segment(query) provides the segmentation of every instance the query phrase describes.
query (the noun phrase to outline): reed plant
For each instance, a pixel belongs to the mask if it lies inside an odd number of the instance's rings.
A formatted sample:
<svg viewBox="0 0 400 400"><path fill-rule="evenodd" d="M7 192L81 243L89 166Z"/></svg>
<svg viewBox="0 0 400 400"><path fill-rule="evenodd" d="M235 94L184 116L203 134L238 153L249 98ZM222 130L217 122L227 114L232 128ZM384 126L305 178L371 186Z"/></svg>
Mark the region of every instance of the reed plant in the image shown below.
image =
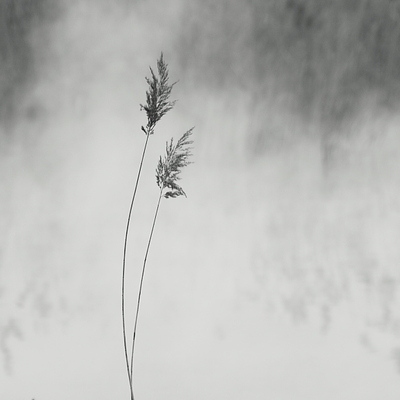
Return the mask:
<svg viewBox="0 0 400 400"><path fill-rule="evenodd" d="M123 343L126 367L129 384L131 400L134 400L134 387L133 376L134 354L139 313L145 271L150 248L162 198L175 198L182 195L187 196L178 182L182 168L190 164L191 148L192 141L190 137L194 128L187 130L176 143L172 139L166 143L166 152L164 156L160 156L156 169L156 181L159 191L157 202L143 261L135 312L130 357L128 355L128 345L127 341L125 291L126 282L126 259L128 238L132 215L145 156L150 136L154 134L156 125L164 115L174 107L176 101L170 101L170 96L175 83L170 84L168 67L162 53L157 62L157 75L150 66L151 78L145 77L148 86L145 105L140 104L140 108L146 112L148 125L140 127L146 136L139 165L128 214L125 232L123 253L121 294Z"/></svg>

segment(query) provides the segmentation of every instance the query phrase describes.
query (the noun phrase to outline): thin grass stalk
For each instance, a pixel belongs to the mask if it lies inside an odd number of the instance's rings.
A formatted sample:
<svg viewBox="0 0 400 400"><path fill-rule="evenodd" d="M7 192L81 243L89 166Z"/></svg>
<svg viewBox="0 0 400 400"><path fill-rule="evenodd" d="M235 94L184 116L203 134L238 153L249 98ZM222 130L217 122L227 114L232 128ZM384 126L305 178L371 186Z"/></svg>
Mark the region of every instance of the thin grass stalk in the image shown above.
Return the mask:
<svg viewBox="0 0 400 400"><path fill-rule="evenodd" d="M126 262L127 244L131 218L135 200L139 181L146 151L149 138L150 134L146 134L146 140L144 145L141 159L140 163L133 193L130 205L127 221L125 233L123 253L122 278L121 299L122 297L122 316L123 338L124 351L126 364L127 372L130 388L131 400L134 400L134 396L133 392L131 372L128 355L126 328L125 305L125 280Z"/></svg>
<svg viewBox="0 0 400 400"><path fill-rule="evenodd" d="M134 326L133 334L132 339L132 344L130 366L131 370L130 371L131 386L133 389L133 369L134 353L136 340L136 336L138 320L141 299L143 284L146 265L149 251L157 218L164 187L163 186L160 190L157 204L148 241L144 259L143 263L141 276L138 295Z"/></svg>

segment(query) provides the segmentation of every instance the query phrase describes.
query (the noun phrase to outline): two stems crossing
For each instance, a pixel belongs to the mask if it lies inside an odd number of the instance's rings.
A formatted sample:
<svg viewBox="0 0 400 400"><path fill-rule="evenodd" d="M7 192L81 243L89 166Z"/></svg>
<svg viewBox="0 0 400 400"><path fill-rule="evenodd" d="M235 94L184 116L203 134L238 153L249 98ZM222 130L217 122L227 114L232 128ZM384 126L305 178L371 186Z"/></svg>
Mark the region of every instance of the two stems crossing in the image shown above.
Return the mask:
<svg viewBox="0 0 400 400"><path fill-rule="evenodd" d="M141 276L138 295L137 302L135 317L133 333L132 340L132 344L130 366L130 376L131 382L133 379L133 370L134 352L136 340L136 335L138 318L141 298L144 277L147 260L150 247L159 210L163 189L160 189L157 205L153 220L150 234L146 249L145 255L143 263Z"/></svg>
<svg viewBox="0 0 400 400"><path fill-rule="evenodd" d="M132 372L132 368L129 364L127 342L126 326L125 305L125 283L126 261L127 246L130 224L139 181L149 138L149 134L146 134L146 138L139 167L134 189L130 205L127 221L124 240L123 258L122 277L122 286L121 290L122 306L122 316L123 338L125 358L128 377L130 388L131 396L131 400L134 400ZM132 360L131 363L132 366Z"/></svg>

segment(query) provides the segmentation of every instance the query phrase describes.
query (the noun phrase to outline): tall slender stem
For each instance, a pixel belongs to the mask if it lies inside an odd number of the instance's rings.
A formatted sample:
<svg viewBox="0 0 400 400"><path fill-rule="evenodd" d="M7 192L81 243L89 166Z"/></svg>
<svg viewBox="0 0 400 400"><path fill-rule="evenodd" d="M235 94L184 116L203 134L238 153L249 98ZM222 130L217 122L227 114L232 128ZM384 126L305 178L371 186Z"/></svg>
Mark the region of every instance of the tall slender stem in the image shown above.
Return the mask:
<svg viewBox="0 0 400 400"><path fill-rule="evenodd" d="M122 278L121 298L122 300L122 319L123 337L124 351L127 371L130 388L131 400L134 400L134 397L132 383L131 370L129 364L127 344L126 326L125 307L125 281L126 261L126 257L128 237L129 230L132 212L136 195L141 172L146 151L149 138L149 134L146 134L146 139L143 150L139 168L133 193L129 210L126 227L125 233L123 253Z"/></svg>
<svg viewBox="0 0 400 400"><path fill-rule="evenodd" d="M150 234L144 258L141 276L138 295L136 311L132 341L131 357L130 364L130 369L131 367L130 373L131 385L133 388L133 368L134 352L136 339L136 335L138 319L141 297L144 277L147 260L148 255L150 247L155 226L157 218L161 200L163 191L163 186L160 190L159 196L156 209L154 216Z"/></svg>

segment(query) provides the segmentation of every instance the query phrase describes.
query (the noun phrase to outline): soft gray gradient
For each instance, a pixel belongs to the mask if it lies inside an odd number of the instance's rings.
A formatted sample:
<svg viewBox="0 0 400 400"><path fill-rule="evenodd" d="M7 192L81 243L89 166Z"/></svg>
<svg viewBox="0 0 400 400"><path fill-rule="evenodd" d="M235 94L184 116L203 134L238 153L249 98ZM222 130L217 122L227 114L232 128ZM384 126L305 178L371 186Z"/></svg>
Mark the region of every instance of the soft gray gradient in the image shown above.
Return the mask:
<svg viewBox="0 0 400 400"><path fill-rule="evenodd" d="M327 166L322 155L320 118L309 119L291 109L292 82L281 81L250 57L251 7L239 2L146 1L137 3L75 0L58 6L54 16L32 26L29 45L33 49L32 72L17 99L18 105L10 121L1 128L0 190L0 398L10 400L104 400L129 398L121 334L120 291L123 238L130 197L145 137L139 127L147 122L138 105L144 102L148 71L163 50L175 86L172 97L179 99L174 109L161 120L149 144L132 223L128 254L128 312L133 315L141 265L158 193L153 173L166 141L194 126L194 163L183 172L181 183L188 197L162 201L146 272L136 347L135 391L137 399L278 400L396 400L400 398L399 284L400 242L400 116L392 109L378 106L373 91L358 99L359 106L346 123L346 135L339 135L337 158ZM317 103L312 108L319 115Z"/></svg>

